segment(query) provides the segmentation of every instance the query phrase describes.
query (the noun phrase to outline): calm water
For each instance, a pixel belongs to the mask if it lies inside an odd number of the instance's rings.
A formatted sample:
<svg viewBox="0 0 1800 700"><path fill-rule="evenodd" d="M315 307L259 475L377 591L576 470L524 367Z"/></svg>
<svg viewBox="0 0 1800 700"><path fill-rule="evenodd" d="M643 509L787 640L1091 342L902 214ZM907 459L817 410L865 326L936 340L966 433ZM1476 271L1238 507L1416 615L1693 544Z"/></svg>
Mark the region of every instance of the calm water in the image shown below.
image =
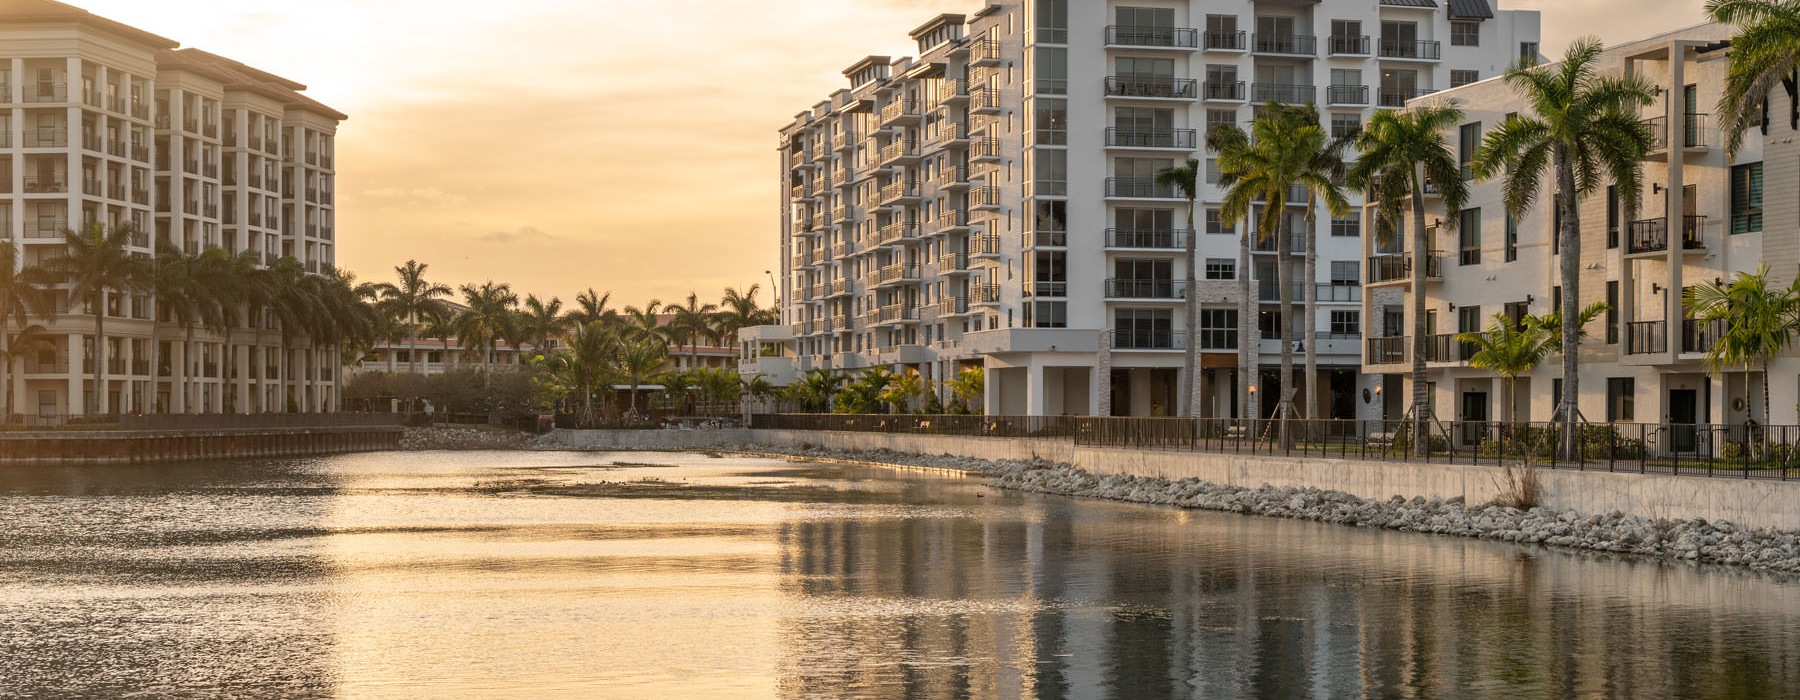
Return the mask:
<svg viewBox="0 0 1800 700"><path fill-rule="evenodd" d="M530 453L386 453L316 460L123 468L0 469L0 696L799 698L1556 697L1792 698L1800 695L1800 584L1755 574L1605 559L1475 541L997 492L958 476L697 455Z"/></svg>

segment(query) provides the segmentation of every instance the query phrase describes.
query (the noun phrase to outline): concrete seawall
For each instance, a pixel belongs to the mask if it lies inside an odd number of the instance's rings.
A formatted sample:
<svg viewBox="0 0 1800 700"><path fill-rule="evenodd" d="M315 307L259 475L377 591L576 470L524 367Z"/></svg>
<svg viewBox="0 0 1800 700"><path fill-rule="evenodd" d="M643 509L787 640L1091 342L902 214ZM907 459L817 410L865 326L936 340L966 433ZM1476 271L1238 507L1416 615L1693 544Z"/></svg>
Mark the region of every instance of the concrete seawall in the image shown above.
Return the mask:
<svg viewBox="0 0 1800 700"><path fill-rule="evenodd" d="M1070 464L1093 473L1178 479L1193 478L1219 485L1253 489L1264 485L1342 491L1365 499L1410 498L1462 498L1471 504L1492 501L1502 490L1506 475L1500 467L1160 451L1075 446L1069 439L1016 439L876 433L742 429L738 430L556 431L558 441L577 448L752 449L760 446L790 448L806 445L833 450L940 455L946 454L986 460L1042 460ZM1600 515L1616 511L1648 518L1724 520L1748 527L1800 531L1800 481L1774 481L1542 469L1536 471L1547 508Z"/></svg>
<svg viewBox="0 0 1800 700"><path fill-rule="evenodd" d="M0 467L99 464L133 464L188 460L299 456L396 449L404 430L396 425L299 428L247 428L200 430L109 430L0 433Z"/></svg>

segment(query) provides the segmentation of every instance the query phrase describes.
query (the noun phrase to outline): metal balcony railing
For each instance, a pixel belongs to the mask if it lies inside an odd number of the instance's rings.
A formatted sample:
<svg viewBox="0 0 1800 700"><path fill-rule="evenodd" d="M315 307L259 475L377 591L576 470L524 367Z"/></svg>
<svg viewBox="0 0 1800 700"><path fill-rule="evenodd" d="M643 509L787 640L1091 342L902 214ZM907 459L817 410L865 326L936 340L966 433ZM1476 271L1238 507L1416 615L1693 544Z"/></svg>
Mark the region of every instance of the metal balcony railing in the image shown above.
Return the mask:
<svg viewBox="0 0 1800 700"><path fill-rule="evenodd" d="M1411 336L1387 336L1366 338L1365 362L1372 364L1390 364L1407 362L1407 346Z"/></svg>
<svg viewBox="0 0 1800 700"><path fill-rule="evenodd" d="M1383 58L1414 59L1425 60L1439 60L1441 56L1441 44L1437 41L1423 41L1419 40L1411 41L1384 38L1379 41L1379 55Z"/></svg>
<svg viewBox="0 0 1800 700"><path fill-rule="evenodd" d="M1106 130L1106 145L1110 147L1153 148L1174 148L1192 150L1197 146L1197 132L1193 129L1141 130L1111 127Z"/></svg>
<svg viewBox="0 0 1800 700"><path fill-rule="evenodd" d="M1328 52L1332 55L1366 55L1370 53L1369 42L1369 37L1365 35L1353 36L1341 36L1336 35L1328 37Z"/></svg>
<svg viewBox="0 0 1800 700"><path fill-rule="evenodd" d="M1207 80L1203 86L1203 99L1207 100L1230 101L1243 101L1245 93L1245 85L1243 81L1219 81Z"/></svg>
<svg viewBox="0 0 1800 700"><path fill-rule="evenodd" d="M1630 225L1627 252L1633 254L1666 251L1670 245L1666 217L1633 221ZM1682 246L1684 250L1705 250L1704 242L1700 230L1704 217L1696 216L1684 216L1683 221Z"/></svg>
<svg viewBox="0 0 1800 700"><path fill-rule="evenodd" d="M1196 81L1192 79L1168 78L1144 76L1108 76L1105 81L1105 95L1116 97L1164 98L1169 99L1194 99L1196 95Z"/></svg>
<svg viewBox="0 0 1800 700"><path fill-rule="evenodd" d="M1667 352L1667 323L1663 321L1637 321L1626 323L1626 355L1658 354Z"/></svg>
<svg viewBox="0 0 1800 700"><path fill-rule="evenodd" d="M1113 25L1105 28L1106 45L1117 46L1176 48L1190 49L1199 47L1199 34L1197 30L1189 28L1119 25Z"/></svg>
<svg viewBox="0 0 1800 700"><path fill-rule="evenodd" d="M1169 330L1116 330L1112 335L1112 348L1122 350L1182 350L1186 348L1185 336Z"/></svg>
<svg viewBox="0 0 1800 700"><path fill-rule="evenodd" d="M1185 298L1186 283L1182 280L1164 279L1155 279L1112 278L1105 280L1105 297L1120 299L1146 299L1175 300Z"/></svg>
<svg viewBox="0 0 1800 700"><path fill-rule="evenodd" d="M1209 50L1232 51L1242 51L1246 49L1246 34L1242 30L1232 32L1208 32L1203 35L1205 49Z"/></svg>
<svg viewBox="0 0 1800 700"><path fill-rule="evenodd" d="M1106 245L1110 248L1125 248L1176 250L1185 248L1187 237L1193 232L1183 229L1123 229L1114 228L1106 230Z"/></svg>
<svg viewBox="0 0 1800 700"><path fill-rule="evenodd" d="M1259 34L1252 36L1252 49L1255 53L1311 56L1316 54L1316 37L1312 35L1284 34Z"/></svg>
<svg viewBox="0 0 1800 700"><path fill-rule="evenodd" d="M1252 98L1256 102L1306 103L1315 100L1316 88L1311 85L1276 83L1253 83L1251 88Z"/></svg>
<svg viewBox="0 0 1800 700"><path fill-rule="evenodd" d="M1107 178L1106 183L1106 197L1165 199L1181 199L1181 195L1175 187L1157 184L1153 178Z"/></svg>
<svg viewBox="0 0 1800 700"><path fill-rule="evenodd" d="M1367 105L1369 100L1369 87L1362 85L1333 85L1327 87L1326 93L1327 97L1327 103L1333 105Z"/></svg>

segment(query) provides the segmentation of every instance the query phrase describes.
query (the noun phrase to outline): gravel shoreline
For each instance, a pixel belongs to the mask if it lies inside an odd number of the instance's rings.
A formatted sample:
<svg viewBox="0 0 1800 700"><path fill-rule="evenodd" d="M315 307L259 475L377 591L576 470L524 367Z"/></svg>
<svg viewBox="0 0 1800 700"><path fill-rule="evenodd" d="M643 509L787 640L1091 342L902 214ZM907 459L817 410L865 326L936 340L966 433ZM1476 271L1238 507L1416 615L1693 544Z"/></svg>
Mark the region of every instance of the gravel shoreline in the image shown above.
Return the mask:
<svg viewBox="0 0 1800 700"><path fill-rule="evenodd" d="M1601 515L1537 508L1522 510L1491 504L1469 504L1460 499L1366 499L1340 491L1268 486L1252 489L1214 484L1193 478L1177 480L1121 475L1096 475L1069 464L1011 460L993 461L949 455L925 455L880 451L866 452L757 445L720 446L721 450L756 455L953 470L988 476L992 487L1020 491L1296 519L1335 524L1533 544L1597 552L1618 553L1705 564L1723 564L1777 572L1800 573L1800 533L1748 528L1726 521L1654 519L1617 512ZM525 440L521 448L539 450L571 449L548 435ZM696 451L646 446L645 451ZM607 451L636 451L620 447Z"/></svg>

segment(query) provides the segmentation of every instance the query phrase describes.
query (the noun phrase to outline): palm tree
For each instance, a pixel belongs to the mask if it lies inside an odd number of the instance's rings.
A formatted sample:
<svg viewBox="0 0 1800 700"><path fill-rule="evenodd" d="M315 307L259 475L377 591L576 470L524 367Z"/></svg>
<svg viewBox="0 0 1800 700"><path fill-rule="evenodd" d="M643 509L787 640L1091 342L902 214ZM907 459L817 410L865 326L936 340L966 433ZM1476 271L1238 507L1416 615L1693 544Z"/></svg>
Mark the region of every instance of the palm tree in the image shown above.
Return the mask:
<svg viewBox="0 0 1800 700"><path fill-rule="evenodd" d="M378 288L380 308L407 329L409 348L409 362L412 373L418 373L418 355L416 347L416 340L422 326L428 318L441 315L446 311L442 299L453 296L453 290L447 285L425 281L424 275L429 266L410 259L404 265L394 268L399 278L399 284L381 284Z"/></svg>
<svg viewBox="0 0 1800 700"><path fill-rule="evenodd" d="M1769 419L1769 394L1768 361L1792 344L1796 333L1800 331L1800 278L1784 289L1772 287L1769 282L1770 269L1766 263L1759 266L1755 273L1739 272L1733 280L1724 284L1702 284L1689 287L1683 297L1690 319L1719 322L1724 330L1704 355L1704 363L1713 374L1719 374L1730 368L1742 368L1747 391L1752 367L1760 363L1763 371L1762 399L1764 421Z"/></svg>
<svg viewBox="0 0 1800 700"><path fill-rule="evenodd" d="M1300 171L1296 185L1307 192L1304 219L1303 317L1302 322L1305 363L1304 367L1306 410L1302 417L1311 418L1317 405L1317 343L1316 312L1318 287L1317 280L1317 226L1318 210L1322 200L1327 212L1334 217L1344 216L1350 210L1343 183L1347 173L1343 153L1353 145L1353 137L1330 139L1322 127L1318 112L1311 105L1284 108L1277 114L1289 125L1290 133L1306 134L1303 147L1317 147ZM1316 135L1303 127L1320 127Z"/></svg>
<svg viewBox="0 0 1800 700"><path fill-rule="evenodd" d="M555 355L555 374L566 389L577 394L579 409L575 420L584 427L593 427L597 422L594 397L608 387L618 351L617 336L603 321L595 321L574 326L568 337L568 347Z"/></svg>
<svg viewBox="0 0 1800 700"><path fill-rule="evenodd" d="M86 407L90 415L104 413L96 408L106 406L108 395L104 369L108 361L105 331L105 317L112 294L144 291L151 286L153 277L151 257L129 250L138 234L135 225L127 222L108 228L96 222L84 231L65 231L66 252L64 256L52 259L47 267L67 284L72 307L78 302L83 303L94 318L92 385L93 404Z"/></svg>
<svg viewBox="0 0 1800 700"><path fill-rule="evenodd" d="M561 336L571 328L572 316L563 315L561 300L552 296L547 303L534 295L528 294L522 307L519 326L524 333L531 339L539 353L548 353L549 340L554 336Z"/></svg>
<svg viewBox="0 0 1800 700"><path fill-rule="evenodd" d="M168 241L161 241L157 247L154 263L151 300L153 304L151 315L154 322L150 344L152 377L161 377L161 319L165 314L184 329L184 342L191 344L194 329L213 308L212 291L200 273L201 259L199 255L190 256ZM188 378L184 375L178 378L172 376L172 380L180 383L175 392L184 397L184 409ZM168 408L158 405L155 410L162 412Z"/></svg>
<svg viewBox="0 0 1800 700"><path fill-rule="evenodd" d="M1543 362L1552 351L1553 333L1535 319L1527 319L1517 323L1503 312L1496 312L1487 331L1462 333L1455 337L1460 342L1473 344L1476 350L1467 362L1471 367L1488 370L1500 375L1505 381L1504 403L1508 408L1507 423L1516 423L1516 378L1521 374L1526 374Z"/></svg>
<svg viewBox="0 0 1800 700"><path fill-rule="evenodd" d="M773 324L777 320L775 310L760 307L756 299L760 289L760 284L752 284L743 294L731 287L726 288L719 307L717 328L722 336L734 336L740 330L747 327Z"/></svg>
<svg viewBox="0 0 1800 700"><path fill-rule="evenodd" d="M1447 143L1446 131L1462 122L1462 112L1453 106L1425 104L1400 112L1384 110L1374 113L1356 141L1362 155L1348 173L1347 183L1364 191L1367 198L1378 203L1377 212L1383 230L1400 228L1405 205L1409 203L1412 215L1411 268L1412 343L1411 354L1412 401L1407 413L1413 422L1412 434L1420 438L1412 441L1416 454L1425 455L1429 447L1425 436L1431 415L1426 370L1426 280L1431 263L1424 198L1428 185L1440 194L1448 211L1461 211L1469 192L1456 156Z"/></svg>
<svg viewBox="0 0 1800 700"><path fill-rule="evenodd" d="M1202 399L1199 392L1198 337L1199 316L1197 239L1194 222L1200 176L1202 168L1199 160L1190 157L1185 164L1164 169L1156 173L1155 184L1162 188L1175 188L1187 202L1186 229L1184 247L1187 256L1185 298L1186 335L1184 361L1185 392L1187 396L1186 415L1196 417L1200 416Z"/></svg>
<svg viewBox="0 0 1800 700"><path fill-rule="evenodd" d="M483 349L483 373L490 373L495 342L516 335L514 312L518 299L509 284L488 281L481 285L465 284L461 289L467 309L456 318L455 325L459 339L465 347L480 345Z"/></svg>
<svg viewBox="0 0 1800 700"><path fill-rule="evenodd" d="M0 391L5 394L0 400L0 423L7 421L13 415L12 396L12 360L25 357L49 343L43 337L43 327L26 323L32 315L48 315L51 308L49 286L55 282L50 272L37 265L23 263L19 248L9 240L0 239L0 267L7 273L0 285L0 380ZM10 330L15 324L21 329L16 336Z"/></svg>
<svg viewBox="0 0 1800 700"><path fill-rule="evenodd" d="M815 368L788 386L784 392L785 398L800 404L802 412L823 413L829 410L830 398L834 396L838 388L843 382L843 378L828 370Z"/></svg>
<svg viewBox="0 0 1800 700"><path fill-rule="evenodd" d="M923 379L916 370L909 369L901 373L891 375L879 396L880 401L890 405L893 413L898 414L909 413L912 409L912 403L925 389Z"/></svg>
<svg viewBox="0 0 1800 700"><path fill-rule="evenodd" d="M618 319L619 311L609 308L610 292L598 294L590 287L586 292L579 293L576 298L577 308L569 313L577 319L576 324L587 324L595 322L604 322L612 326Z"/></svg>
<svg viewBox="0 0 1800 700"><path fill-rule="evenodd" d="M632 338L652 338L665 343L671 342L670 331L662 326L660 314L663 310L661 300L653 299L642 308L626 306L620 316L624 322L623 335Z"/></svg>
<svg viewBox="0 0 1800 700"><path fill-rule="evenodd" d="M1565 449L1573 453L1579 394L1578 354L1580 302L1580 223L1576 204L1610 179L1625 211L1635 211L1641 187L1643 158L1655 141L1650 126L1638 116L1638 108L1653 103L1659 88L1638 74L1600 75L1596 66L1603 47L1596 39L1584 38L1570 45L1560 66L1515 66L1503 79L1529 105L1536 116L1513 116L1488 133L1473 159L1472 174L1481 180L1503 175L1503 198L1508 212L1519 217L1533 205L1547 175L1553 178L1562 225L1560 235L1562 306L1563 386L1561 403L1552 416L1565 422Z"/></svg>
<svg viewBox="0 0 1800 700"><path fill-rule="evenodd" d="M1741 147L1744 134L1760 120L1776 84L1782 85L1791 99L1800 100L1800 84L1796 83L1795 69L1800 68L1800 3L1793 0L1708 0L1705 10L1714 22L1735 26L1737 30L1730 41L1731 51L1725 87L1718 106L1721 130L1726 134L1728 156L1735 156ZM1790 112L1790 123L1800 124L1800 105Z"/></svg>
<svg viewBox="0 0 1800 700"><path fill-rule="evenodd" d="M1251 212L1249 202L1257 197L1247 190L1251 185L1241 183L1235 174L1220 172L1219 185L1246 188L1245 196L1223 202L1218 216L1222 224L1236 228L1241 221L1246 223L1239 235L1239 254L1236 272L1239 300L1237 325L1238 335L1238 392L1239 418L1257 418L1261 413L1251 402L1256 398L1254 389L1259 373L1251 360L1252 347L1258 342L1255 301L1252 295L1251 274L1252 267L1251 238L1256 227L1248 222ZM1246 168L1257 160L1249 137L1237 125L1221 124L1213 127L1206 135L1206 148L1217 156L1216 161L1222 172L1227 162Z"/></svg>
<svg viewBox="0 0 1800 700"><path fill-rule="evenodd" d="M673 317L667 327L671 338L678 346L685 340L690 346L689 361L689 368L697 368L698 342L700 337L713 334L713 318L718 310L717 306L709 303L703 304L699 301L696 293L690 292L685 305L681 304L672 304L664 309L665 313L672 313Z"/></svg>
<svg viewBox="0 0 1800 700"><path fill-rule="evenodd" d="M319 299L313 295L307 280L309 276L303 264L293 256L283 256L261 271L266 288L275 292L265 298L267 309L279 324L278 391L283 404L273 408L265 406L265 410L295 412L298 408L295 395L293 359L290 355L290 349L297 339L319 325L324 315Z"/></svg>
<svg viewBox="0 0 1800 700"><path fill-rule="evenodd" d="M662 339L640 335L624 341L620 346L618 353L618 366L630 386L630 412L636 415L638 391L645 379L654 375L660 370L666 360L668 346Z"/></svg>

